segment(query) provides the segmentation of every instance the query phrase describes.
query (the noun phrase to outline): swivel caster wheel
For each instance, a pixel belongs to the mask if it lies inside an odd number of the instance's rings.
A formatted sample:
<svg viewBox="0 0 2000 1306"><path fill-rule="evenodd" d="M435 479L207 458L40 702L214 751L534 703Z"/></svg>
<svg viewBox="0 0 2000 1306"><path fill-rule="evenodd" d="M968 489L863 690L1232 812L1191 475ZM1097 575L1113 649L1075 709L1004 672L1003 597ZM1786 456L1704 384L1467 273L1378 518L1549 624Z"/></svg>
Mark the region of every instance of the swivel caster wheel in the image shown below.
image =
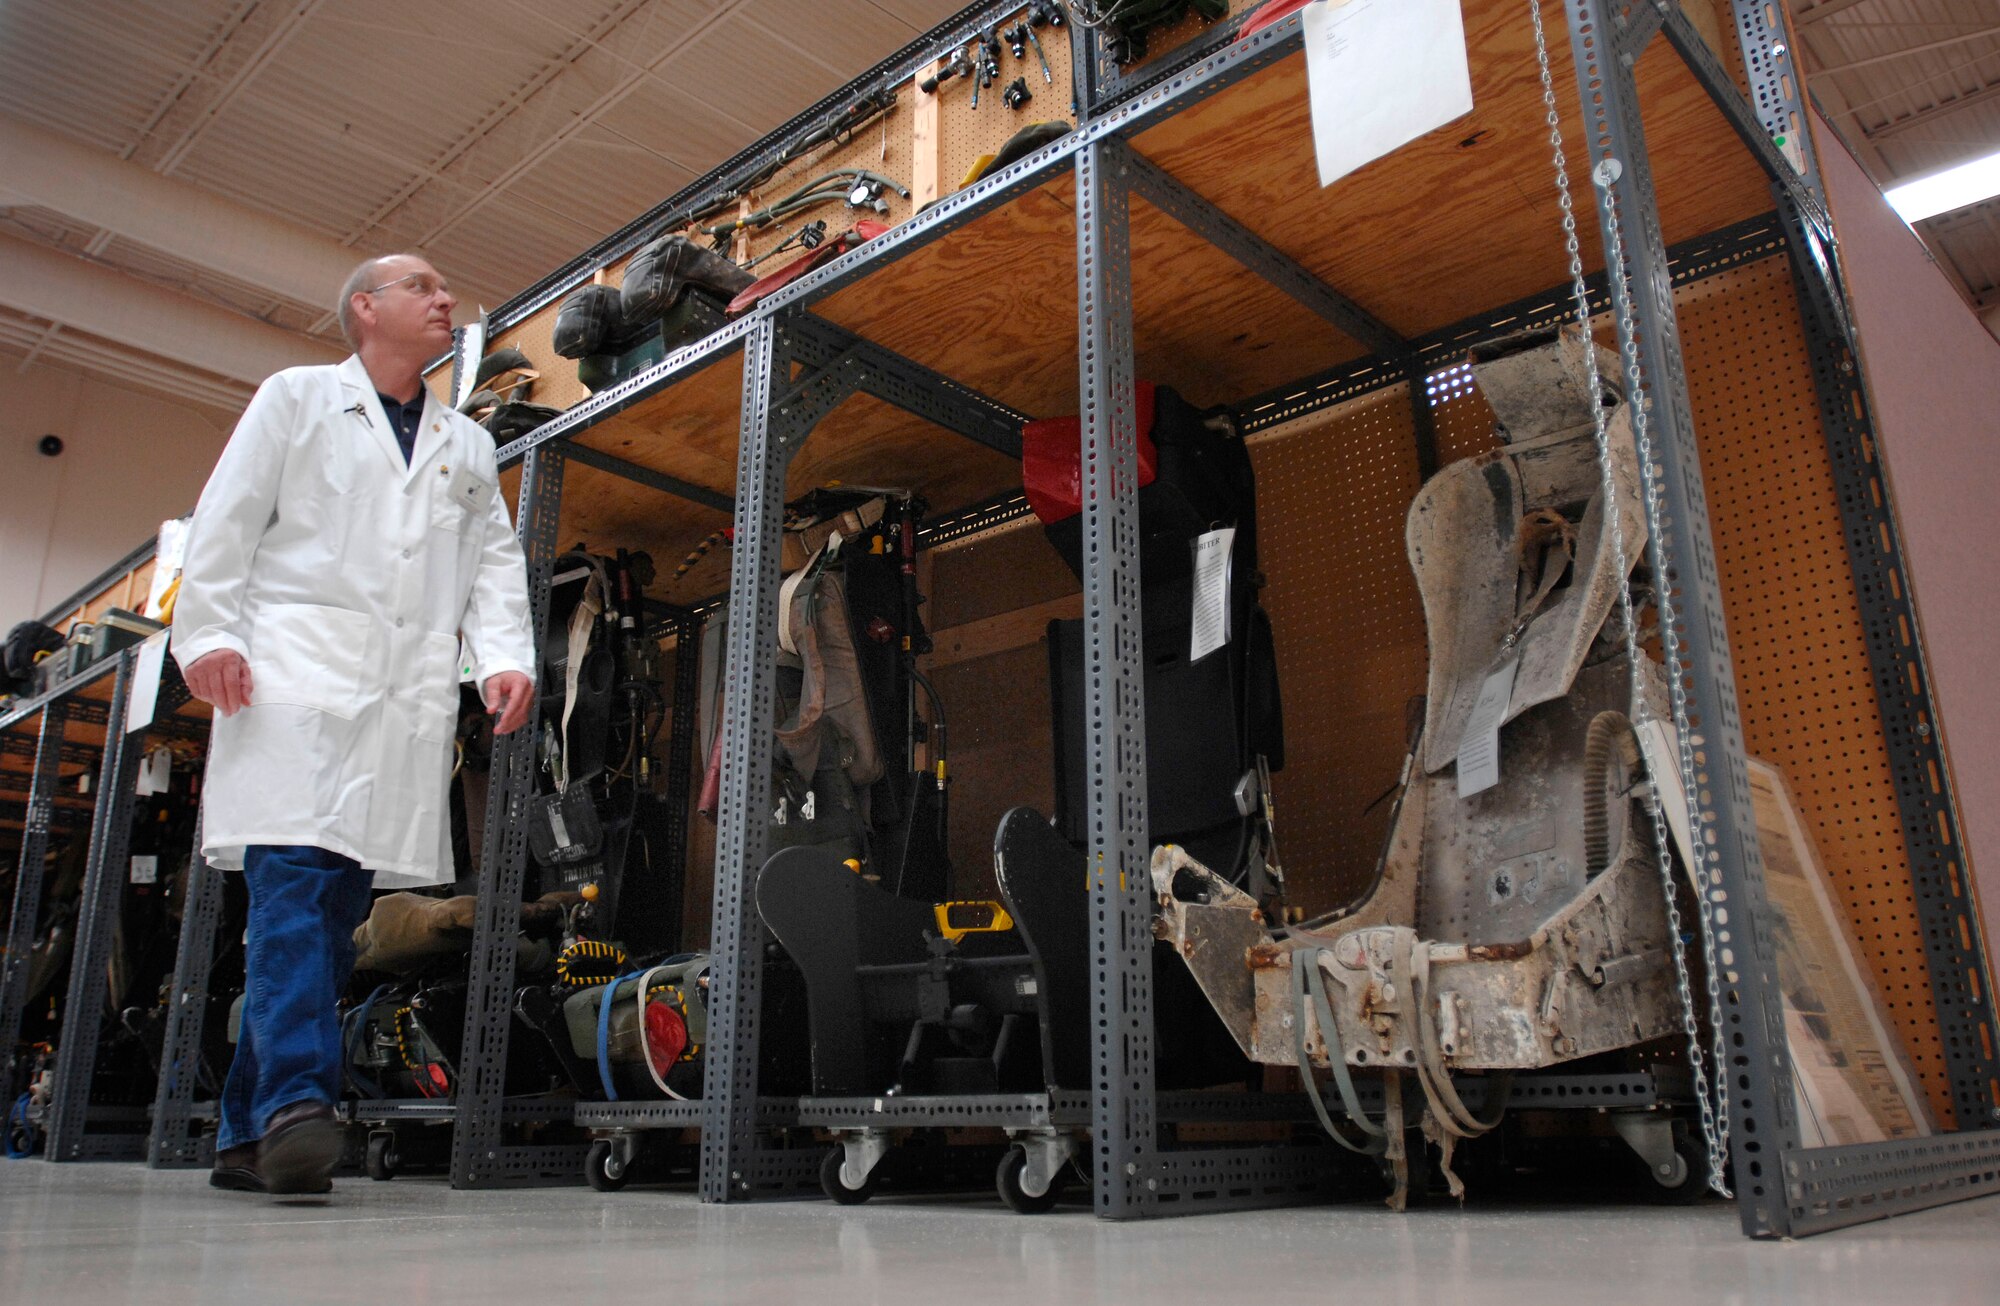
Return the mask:
<svg viewBox="0 0 2000 1306"><path fill-rule="evenodd" d="M827 1196L840 1205L858 1205L866 1202L878 1188L879 1168L871 1173L858 1187L849 1187L842 1173L846 1154L844 1148L836 1147L827 1152L822 1161L819 1173L820 1185Z"/></svg>
<svg viewBox="0 0 2000 1306"><path fill-rule="evenodd" d="M1055 1206L1061 1191L1065 1167L1056 1171L1044 1192L1038 1195L1028 1193L1023 1186L1023 1179L1029 1162L1028 1154L1022 1146L1008 1148L996 1169L996 1187L1003 1202L1013 1211L1023 1214L1037 1214L1047 1212Z"/></svg>
<svg viewBox="0 0 2000 1306"><path fill-rule="evenodd" d="M607 1139L598 1139L591 1144L585 1162L585 1175L590 1188L600 1192L614 1192L622 1190L629 1180L629 1171L618 1157L611 1141Z"/></svg>
<svg viewBox="0 0 2000 1306"><path fill-rule="evenodd" d="M396 1135L391 1131L382 1130L369 1133L365 1157L365 1172L373 1181L386 1181L393 1179L398 1172L401 1159L396 1147Z"/></svg>
<svg viewBox="0 0 2000 1306"><path fill-rule="evenodd" d="M1663 1172L1647 1167L1650 1184L1647 1190L1648 1200L1661 1205L1692 1205L1703 1201L1709 1192L1708 1156L1705 1143L1684 1129L1676 1127L1673 1138L1673 1162L1669 1171Z"/></svg>

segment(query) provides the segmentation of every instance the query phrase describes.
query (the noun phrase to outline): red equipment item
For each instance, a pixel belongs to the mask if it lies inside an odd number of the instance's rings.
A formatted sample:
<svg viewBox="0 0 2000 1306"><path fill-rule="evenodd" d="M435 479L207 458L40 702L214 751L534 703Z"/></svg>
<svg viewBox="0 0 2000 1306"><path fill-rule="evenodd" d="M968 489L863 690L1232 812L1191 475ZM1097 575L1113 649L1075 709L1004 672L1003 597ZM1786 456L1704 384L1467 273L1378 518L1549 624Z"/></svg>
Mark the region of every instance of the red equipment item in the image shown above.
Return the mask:
<svg viewBox="0 0 2000 1306"><path fill-rule="evenodd" d="M664 1079L678 1062L688 1043L688 1034L684 1020L674 1006L663 1000L651 1000L645 1006L646 1048L655 1074Z"/></svg>
<svg viewBox="0 0 2000 1306"><path fill-rule="evenodd" d="M1033 512L1044 524L1053 523L1077 514L1082 507L1081 418L1071 416L1030 421L1022 427L1023 487ZM1139 472L1138 487L1152 483L1158 458L1151 434L1154 418L1154 383L1141 380L1135 385L1138 434L1137 449Z"/></svg>
<svg viewBox="0 0 2000 1306"><path fill-rule="evenodd" d="M1240 41L1304 8L1311 0L1269 0L1266 4L1252 14L1235 38Z"/></svg>
<svg viewBox="0 0 2000 1306"><path fill-rule="evenodd" d="M886 224L862 218L851 229L824 241L815 249L751 284L738 294L727 306L727 315L734 316L743 313L771 294L867 240L884 233L889 229Z"/></svg>

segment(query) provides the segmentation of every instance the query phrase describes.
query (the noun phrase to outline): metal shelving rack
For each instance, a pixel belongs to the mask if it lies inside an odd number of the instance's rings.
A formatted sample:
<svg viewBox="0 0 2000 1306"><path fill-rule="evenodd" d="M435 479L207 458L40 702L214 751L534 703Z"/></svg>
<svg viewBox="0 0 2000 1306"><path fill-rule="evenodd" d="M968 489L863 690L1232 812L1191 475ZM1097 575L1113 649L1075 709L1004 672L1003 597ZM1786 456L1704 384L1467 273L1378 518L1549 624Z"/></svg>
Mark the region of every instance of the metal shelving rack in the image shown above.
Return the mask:
<svg viewBox="0 0 2000 1306"><path fill-rule="evenodd" d="M55 1054L55 1092L44 1119L48 1160L131 1159L152 1155L158 1146L163 1108L178 1112L184 1136L193 1111L191 1074L183 1079L185 1092L168 1092L169 1076L163 1073L150 1132L96 1127L111 1124L134 1125L147 1119L143 1108L92 1108L89 1097L103 1026L101 1017L71 1020L73 1012L100 1013L106 999L107 973L131 833L137 775L148 733L193 736L202 726L170 715L190 697L171 661L163 670L152 727L128 734L123 727L138 651L129 648L8 712L0 721L2 728L39 715L27 819L0 986L0 1050L10 1063L19 1037L33 934L44 893L44 870L61 762L80 761L97 766L97 780L60 1043ZM191 901L182 921L168 1035L170 1048L199 1045L203 1009L182 998L193 986L182 981L198 952L202 977L214 937L215 910L202 911L196 893L220 899L213 872L201 865L190 878ZM65 742L65 731L72 723L104 726L102 750ZM109 705L81 696L107 674L114 678ZM11 1082L3 1086L17 1094L23 1085Z"/></svg>
<svg viewBox="0 0 2000 1306"><path fill-rule="evenodd" d="M1593 307L1616 309L1623 345L1636 351L1660 455L1644 473L1671 526L1664 541L1682 588L1683 618L1670 662L1707 734L1699 846L1734 909L1719 938L1739 963L1725 989L1735 1180L1743 1228L1754 1237L1799 1235L2000 1189L1991 990L1966 875L1947 773L1890 505L1870 492L1880 478L1831 227L1786 34L1762 0L1732 0L1751 95L1747 98L1673 0L1566 0L1565 25L1590 117L1579 152L1617 176L1596 189L1601 225L1624 232L1624 274L1592 281ZM765 934L748 894L764 850L759 784L769 765L779 521L786 468L821 416L859 387L1003 452L1017 452L1018 412L809 314L810 305L1065 173L1075 174L1085 509L1091 824L1096 1088L1089 1098L1098 1215L1118 1219L1224 1206L1202 1195L1237 1189L1241 1206L1291 1200L1317 1177L1312 1149L1161 1149L1162 1099L1154 1084L1136 572L1130 196L1136 192L1374 350L1374 356L1240 402L1235 412L1248 432L1417 376L1474 340L1568 316L1564 287L1407 341L1131 149L1130 138L1299 51L1302 25L1295 15L1241 40L1234 20L1154 68L1121 73L1087 34L1077 41L1078 130L803 278L644 373L588 399L502 451L502 465L521 465L519 523L538 628L545 624L566 464L571 460L733 512L736 530L714 904L714 974L707 1094L696 1111L676 1104L623 1111L637 1123L701 1124L701 1196L726 1202L808 1186L819 1152L783 1143L784 1107L758 1099L758 1019ZM1671 294L1676 284L1781 250L1794 271L1893 768L1960 1132L1878 1145L1806 1149L1799 1141L1728 642ZM496 749L453 1145L452 1182L463 1187L577 1176L581 1145L510 1142L507 1128L532 1114L503 1096L533 748L510 738ZM1771 180L1776 213L1668 250L1660 229L1632 63L1656 39L1683 59ZM649 399L736 350L745 358L737 487L733 500L569 442L594 422ZM495 327L521 320L639 243L660 220L742 165L764 157L855 90L899 79L1013 5L977 4L497 311ZM940 540L1021 514L1018 497L1004 496L928 528ZM42 734L61 743L60 707L50 707ZM81 1120L70 1106L60 1136L69 1147Z"/></svg>

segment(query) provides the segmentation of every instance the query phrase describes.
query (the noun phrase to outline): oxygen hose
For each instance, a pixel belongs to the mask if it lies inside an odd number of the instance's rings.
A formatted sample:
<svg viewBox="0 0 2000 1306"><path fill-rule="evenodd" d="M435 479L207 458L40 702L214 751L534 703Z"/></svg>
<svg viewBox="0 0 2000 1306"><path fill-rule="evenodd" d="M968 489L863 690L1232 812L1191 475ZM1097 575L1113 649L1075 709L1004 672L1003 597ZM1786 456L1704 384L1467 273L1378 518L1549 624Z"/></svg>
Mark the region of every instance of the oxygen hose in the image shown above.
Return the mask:
<svg viewBox="0 0 2000 1306"><path fill-rule="evenodd" d="M614 976L607 984L599 1006L596 1046L596 1061L601 1083L607 1101L618 1101L619 1097L613 1081L609 1056L609 1028L616 986L623 978L632 973L628 971L623 975Z"/></svg>

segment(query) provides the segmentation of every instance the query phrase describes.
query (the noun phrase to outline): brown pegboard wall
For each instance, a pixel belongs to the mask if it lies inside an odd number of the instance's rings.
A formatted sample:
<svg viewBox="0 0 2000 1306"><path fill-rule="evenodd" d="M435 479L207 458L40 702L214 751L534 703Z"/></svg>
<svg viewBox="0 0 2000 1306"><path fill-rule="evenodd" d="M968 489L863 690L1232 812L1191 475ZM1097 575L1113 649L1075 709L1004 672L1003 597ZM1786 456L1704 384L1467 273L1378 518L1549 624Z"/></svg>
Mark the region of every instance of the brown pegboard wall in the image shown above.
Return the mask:
<svg viewBox="0 0 2000 1306"><path fill-rule="evenodd" d="M1266 0L1228 0L1228 13L1214 22L1204 21L1191 12L1172 24L1156 29L1147 36L1146 57L1121 70L1127 75L1143 75L1152 67L1165 63L1173 52L1202 37L1223 23L1264 4Z"/></svg>
<svg viewBox="0 0 2000 1306"><path fill-rule="evenodd" d="M1427 649L1421 601L1404 552L1404 519L1419 482L1408 389L1398 386L1283 425L1250 441L1258 482L1260 562L1269 582L1262 599L1274 626L1285 715L1286 768L1274 776L1278 841L1292 902L1313 914L1345 905L1369 890L1393 805L1384 796L1397 782L1406 749L1405 704L1425 689ZM1465 382L1462 368L1433 377L1434 417L1443 462L1483 451L1493 443L1490 411Z"/></svg>
<svg viewBox="0 0 2000 1306"><path fill-rule="evenodd" d="M1062 119L1073 124L1070 27L1043 27L1035 30L1048 59L1053 83L1044 83L1033 46L1028 47L1025 59L1016 60L1003 42L999 76L994 85L981 90L978 110L971 108L972 87L966 78L957 78L939 87L939 177L941 197L959 189L968 171L981 156L995 153L1014 133L1032 123ZM1032 99L1017 112L1001 104L1000 91L1017 77L1026 77ZM1001 31L1018 21L1019 13L1004 17L995 25ZM996 275L1006 275L1006 269L996 269Z"/></svg>
<svg viewBox="0 0 2000 1306"><path fill-rule="evenodd" d="M1701 446L1747 750L1785 770L1854 935L1939 1120L1949 1120L1947 1080L1896 801L1828 459L1786 263L1773 257L1695 283L1677 293L1693 412ZM1312 911L1340 905L1367 887L1387 824L1387 803L1362 816L1361 809L1393 781L1401 758L1401 703L1423 689L1426 652L1421 608L1402 548L1402 520L1415 485L1409 412L1400 388L1301 419L1252 442L1259 476L1260 533L1286 709L1288 766L1276 779L1280 844L1297 903ZM1442 463L1492 448L1491 411L1449 371L1432 378L1445 398L1434 411Z"/></svg>
<svg viewBox="0 0 2000 1306"><path fill-rule="evenodd" d="M912 124L915 102L920 97L913 83L898 84L896 103L876 121L866 124L846 142L829 144L790 164L760 186L749 199L751 209L777 201L836 168L857 168L879 173L908 188L912 174ZM881 197L890 208L886 215L867 209L856 210L839 203L818 206L749 234L744 246L751 260L767 254L806 225L824 218L829 237L852 227L857 220L866 219L896 225L913 215L911 202L893 190L885 190ZM751 269L759 276L773 272L792 259L810 252L796 245Z"/></svg>
<svg viewBox="0 0 2000 1306"><path fill-rule="evenodd" d="M1949 1087L1881 718L1800 321L1785 260L1769 259L1693 284L1677 300L1748 753L1778 764L1787 775L1861 956L1866 960L1939 1122L1950 1121Z"/></svg>

